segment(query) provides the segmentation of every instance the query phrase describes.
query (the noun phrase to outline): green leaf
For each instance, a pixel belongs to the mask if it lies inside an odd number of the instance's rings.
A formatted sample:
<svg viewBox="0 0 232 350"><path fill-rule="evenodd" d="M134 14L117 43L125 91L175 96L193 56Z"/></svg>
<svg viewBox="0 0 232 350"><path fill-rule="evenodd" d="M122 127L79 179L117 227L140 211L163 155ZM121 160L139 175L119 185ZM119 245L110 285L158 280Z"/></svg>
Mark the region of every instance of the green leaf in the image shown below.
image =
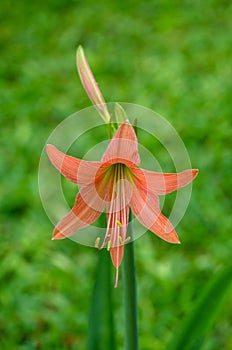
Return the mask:
<svg viewBox="0 0 232 350"><path fill-rule="evenodd" d="M178 327L180 330L180 334L176 336L167 348L173 350L196 350L194 349L200 350L208 333L214 322L217 314L223 305L230 290L232 283L231 275L232 273L232 265L229 265L228 267L219 272L215 278L209 283L203 291L201 296L192 311L183 323L183 324Z"/></svg>
<svg viewBox="0 0 232 350"><path fill-rule="evenodd" d="M99 251L99 261L97 269L97 275L92 297L92 302L90 312L89 324L88 333L88 350L107 350L111 349L116 350L114 333L113 316L112 298L111 291L112 293L111 273L111 265L110 256L106 249L102 249L104 250Z"/></svg>

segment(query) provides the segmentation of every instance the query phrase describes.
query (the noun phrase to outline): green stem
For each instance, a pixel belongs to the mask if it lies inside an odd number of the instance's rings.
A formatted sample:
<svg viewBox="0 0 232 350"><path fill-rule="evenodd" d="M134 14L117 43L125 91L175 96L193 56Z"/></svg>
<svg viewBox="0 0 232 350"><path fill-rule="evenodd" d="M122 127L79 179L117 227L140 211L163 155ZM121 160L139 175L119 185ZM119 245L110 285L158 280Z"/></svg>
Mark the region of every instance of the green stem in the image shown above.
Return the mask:
<svg viewBox="0 0 232 350"><path fill-rule="evenodd" d="M123 281L123 298L124 302L125 322L125 336L126 350L139 350L138 339L138 322L137 301L136 278L136 273L134 251L134 243L132 239L131 243L125 245L125 250L123 260L123 275L122 273ZM130 215L130 223L128 226L128 235L133 239L132 235L131 212Z"/></svg>
<svg viewBox="0 0 232 350"><path fill-rule="evenodd" d="M106 249L104 249L99 252L99 261L98 263L96 280L93 292L89 318L88 339L88 350L115 350L116 348L114 333L113 315L112 298L111 265L110 257Z"/></svg>
<svg viewBox="0 0 232 350"><path fill-rule="evenodd" d="M107 130L108 140L110 141L115 133L116 131L116 129L113 123L110 121L107 125Z"/></svg>

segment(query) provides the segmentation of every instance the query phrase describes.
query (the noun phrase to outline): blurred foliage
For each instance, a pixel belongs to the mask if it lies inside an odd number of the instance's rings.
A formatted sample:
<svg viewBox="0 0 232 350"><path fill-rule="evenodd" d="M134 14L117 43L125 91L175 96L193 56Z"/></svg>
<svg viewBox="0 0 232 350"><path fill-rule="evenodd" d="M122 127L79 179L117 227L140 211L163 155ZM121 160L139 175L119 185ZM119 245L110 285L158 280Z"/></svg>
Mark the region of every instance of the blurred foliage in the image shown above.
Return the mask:
<svg viewBox="0 0 232 350"><path fill-rule="evenodd" d="M2 0L0 16L1 21L0 40L1 57L0 68L1 107L0 122L1 129L0 146L0 227L1 231L0 252L0 345L3 350L20 349L86 349L89 308L97 261L97 250L75 244L70 240L50 242L52 225L47 218L40 201L37 180L39 158L47 138L58 123L77 110L90 105L77 76L75 64L75 52L78 44L82 44L107 102L122 101L140 104L153 109L168 119L180 134L189 152L193 165L201 170L194 183L192 197L187 213L177 229L182 241L182 246L171 246L148 233L135 243L138 279L140 343L142 350L164 350L197 300L205 283L213 279L218 269L223 268L231 259L232 244L231 227L232 219L231 210L232 166L231 155L232 141L231 137L232 85L231 72L232 50L232 1L200 0L193 1L163 0L142 2L135 0L114 1L42 0L37 2ZM230 295L212 330L206 336L204 350L231 349L232 299ZM118 289L113 291L116 332L119 349L123 349L123 335L122 284L120 279Z"/></svg>

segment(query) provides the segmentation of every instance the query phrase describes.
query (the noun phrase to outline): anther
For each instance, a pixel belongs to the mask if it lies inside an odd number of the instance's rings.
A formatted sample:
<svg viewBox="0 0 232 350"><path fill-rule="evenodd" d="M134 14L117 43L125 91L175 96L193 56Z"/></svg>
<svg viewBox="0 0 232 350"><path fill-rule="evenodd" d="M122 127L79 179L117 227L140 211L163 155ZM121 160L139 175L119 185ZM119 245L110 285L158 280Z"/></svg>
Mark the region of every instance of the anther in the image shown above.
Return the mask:
<svg viewBox="0 0 232 350"><path fill-rule="evenodd" d="M122 227L122 223L118 220L116 222L119 227Z"/></svg>
<svg viewBox="0 0 232 350"><path fill-rule="evenodd" d="M97 237L95 241L95 248L99 248L100 238L101 237Z"/></svg>
<svg viewBox="0 0 232 350"><path fill-rule="evenodd" d="M107 244L107 251L110 251L111 245L111 240L109 240Z"/></svg>
<svg viewBox="0 0 232 350"><path fill-rule="evenodd" d="M131 239L131 237L129 236L125 239L124 244L128 243Z"/></svg>

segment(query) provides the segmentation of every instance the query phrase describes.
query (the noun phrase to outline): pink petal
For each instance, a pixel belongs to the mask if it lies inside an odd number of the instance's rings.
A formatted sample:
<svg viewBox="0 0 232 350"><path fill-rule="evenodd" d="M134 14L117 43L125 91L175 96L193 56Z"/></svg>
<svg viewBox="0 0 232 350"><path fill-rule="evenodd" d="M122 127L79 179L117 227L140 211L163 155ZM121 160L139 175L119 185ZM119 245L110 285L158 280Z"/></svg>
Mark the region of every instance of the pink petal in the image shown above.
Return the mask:
<svg viewBox="0 0 232 350"><path fill-rule="evenodd" d="M124 251L124 245L120 245L122 246L117 246L110 249L110 251L112 262L115 268L117 268L121 265L123 257Z"/></svg>
<svg viewBox="0 0 232 350"><path fill-rule="evenodd" d="M130 206L132 211L136 217L140 222L143 225L151 231L162 239L171 243L180 243L177 234L169 220L160 212L159 205L158 196L153 193L147 191L141 187L142 188L135 188L131 201Z"/></svg>
<svg viewBox="0 0 232 350"><path fill-rule="evenodd" d="M118 212L112 212L108 211L107 220L107 230L106 235L109 237L110 234L111 246L110 253L112 262L116 270L115 288L117 287L118 279L118 269L122 262L124 251L124 246L126 238L126 234L127 230L129 214L129 210L128 206Z"/></svg>
<svg viewBox="0 0 232 350"><path fill-rule="evenodd" d="M186 170L182 172L178 173L162 173L154 172L142 169L135 168L133 171L137 183L143 184L143 187L148 189L160 195L168 194L185 186L191 182L196 177L198 173L198 169L194 169Z"/></svg>
<svg viewBox="0 0 232 350"><path fill-rule="evenodd" d="M58 150L54 145L48 144L46 148L47 153L49 158L52 163L58 170L64 176L71 181L81 186L85 186L89 184L94 182L96 175L101 163L99 162L93 162L81 160L77 158L67 155Z"/></svg>
<svg viewBox="0 0 232 350"><path fill-rule="evenodd" d="M120 246L119 246L112 248L111 247L110 253L112 262L116 269L116 276L115 281L114 288L116 288L118 283L118 270L123 258L124 252L124 245Z"/></svg>
<svg viewBox="0 0 232 350"><path fill-rule="evenodd" d="M102 117L107 124L110 120L110 115L107 108L103 97L97 83L96 82L93 75L86 58L85 55L83 48L79 46L76 57L77 65L78 72L83 86L87 94L92 102L95 106L96 109Z"/></svg>
<svg viewBox="0 0 232 350"><path fill-rule="evenodd" d="M70 236L77 232L78 230L87 226L91 224L96 221L103 211L103 207L101 203L97 206L98 201L98 196L89 198L89 193L92 191L87 187L81 189L76 198L74 206L72 209L56 226L53 233L53 239L62 239ZM89 203L86 202L86 197L89 201ZM95 210L96 206L99 210Z"/></svg>
<svg viewBox="0 0 232 350"><path fill-rule="evenodd" d="M133 128L129 122L125 121L119 128L112 139L107 148L102 158L102 162L109 164L119 163L123 163L129 166L135 166L139 165L140 161L138 150L138 141L135 133Z"/></svg>

